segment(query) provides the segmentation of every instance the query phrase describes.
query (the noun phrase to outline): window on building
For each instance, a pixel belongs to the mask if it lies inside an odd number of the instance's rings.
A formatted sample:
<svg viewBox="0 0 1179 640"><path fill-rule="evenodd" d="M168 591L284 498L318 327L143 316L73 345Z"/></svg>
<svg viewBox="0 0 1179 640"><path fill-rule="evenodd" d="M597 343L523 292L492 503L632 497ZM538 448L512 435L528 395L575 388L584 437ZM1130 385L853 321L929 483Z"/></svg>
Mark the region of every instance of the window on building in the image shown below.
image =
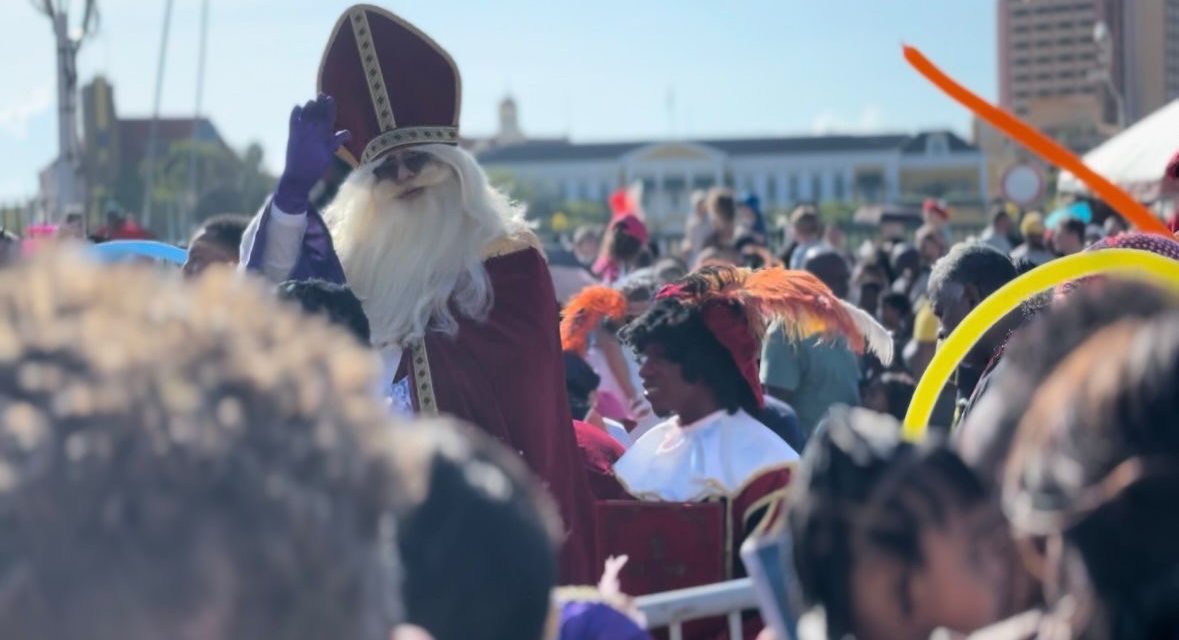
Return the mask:
<svg viewBox="0 0 1179 640"><path fill-rule="evenodd" d="M774 175L767 175L765 179L766 183L766 192L765 196L768 203L763 203L763 207L771 203L780 203L779 196L778 182Z"/></svg>
<svg viewBox="0 0 1179 640"><path fill-rule="evenodd" d="M929 134L926 140L926 154L935 156L948 154L949 150L949 143L946 134L936 133L934 134Z"/></svg>
<svg viewBox="0 0 1179 640"><path fill-rule="evenodd" d="M643 204L645 205L649 202L649 198L655 193L656 185L656 181L652 178L645 178L641 179L643 199Z"/></svg>
<svg viewBox="0 0 1179 640"><path fill-rule="evenodd" d="M833 196L836 201L842 201L846 199L845 190L845 181L842 173L836 173L833 182Z"/></svg>
<svg viewBox="0 0 1179 640"><path fill-rule="evenodd" d="M752 191L752 182L750 177L743 175L734 177L734 188L738 197L742 197L746 194Z"/></svg>
<svg viewBox="0 0 1179 640"><path fill-rule="evenodd" d="M882 173L877 171L872 171L858 174L855 179L854 192L851 197L867 202L879 202L885 199L884 177Z"/></svg>
<svg viewBox="0 0 1179 640"><path fill-rule="evenodd" d="M811 185L811 191L810 195L812 200L816 202L821 201L823 198L821 177L817 174L812 176Z"/></svg>

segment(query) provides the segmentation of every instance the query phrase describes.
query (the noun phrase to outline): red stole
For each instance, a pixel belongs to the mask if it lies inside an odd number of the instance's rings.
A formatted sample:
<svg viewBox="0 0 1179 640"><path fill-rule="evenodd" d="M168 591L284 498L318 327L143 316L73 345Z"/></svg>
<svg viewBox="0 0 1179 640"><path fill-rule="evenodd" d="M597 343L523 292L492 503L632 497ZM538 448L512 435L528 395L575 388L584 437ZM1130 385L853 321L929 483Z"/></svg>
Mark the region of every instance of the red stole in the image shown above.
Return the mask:
<svg viewBox="0 0 1179 640"><path fill-rule="evenodd" d="M454 337L428 332L423 349L406 349L397 378L409 374L415 408L424 413L447 413L477 426L518 452L544 483L558 505L567 535L561 554L561 582L587 584L596 583L602 567L592 565L593 501L576 442L566 395L562 355L558 331L557 305L546 263L539 252L531 247L487 259L484 263L494 292L494 303L488 318L481 322L459 317L459 333Z"/></svg>

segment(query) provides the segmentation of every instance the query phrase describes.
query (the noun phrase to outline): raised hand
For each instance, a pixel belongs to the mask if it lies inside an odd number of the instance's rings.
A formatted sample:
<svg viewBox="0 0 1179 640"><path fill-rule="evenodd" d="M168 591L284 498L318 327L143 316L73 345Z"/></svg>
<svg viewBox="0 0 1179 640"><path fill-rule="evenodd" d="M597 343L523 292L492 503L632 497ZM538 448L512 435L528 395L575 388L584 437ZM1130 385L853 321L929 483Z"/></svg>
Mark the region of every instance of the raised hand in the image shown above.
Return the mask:
<svg viewBox="0 0 1179 640"><path fill-rule="evenodd" d="M336 150L350 139L350 131L335 131L336 105L333 97L322 95L300 107L296 105L291 112L285 166L275 191L274 204L283 211L289 213L301 213L308 210L310 193L315 184L329 168Z"/></svg>

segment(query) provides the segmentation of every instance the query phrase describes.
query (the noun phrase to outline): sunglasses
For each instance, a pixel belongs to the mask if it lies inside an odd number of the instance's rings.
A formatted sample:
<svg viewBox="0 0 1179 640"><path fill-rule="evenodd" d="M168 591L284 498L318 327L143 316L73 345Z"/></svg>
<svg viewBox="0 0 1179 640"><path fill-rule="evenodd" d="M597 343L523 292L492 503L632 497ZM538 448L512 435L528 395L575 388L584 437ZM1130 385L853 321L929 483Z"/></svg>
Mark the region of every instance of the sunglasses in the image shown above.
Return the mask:
<svg viewBox="0 0 1179 640"><path fill-rule="evenodd" d="M415 175L421 171L431 160L430 154L420 151L406 150L389 156L378 166L374 172L379 178L395 177L399 173L398 167L404 167L408 173Z"/></svg>

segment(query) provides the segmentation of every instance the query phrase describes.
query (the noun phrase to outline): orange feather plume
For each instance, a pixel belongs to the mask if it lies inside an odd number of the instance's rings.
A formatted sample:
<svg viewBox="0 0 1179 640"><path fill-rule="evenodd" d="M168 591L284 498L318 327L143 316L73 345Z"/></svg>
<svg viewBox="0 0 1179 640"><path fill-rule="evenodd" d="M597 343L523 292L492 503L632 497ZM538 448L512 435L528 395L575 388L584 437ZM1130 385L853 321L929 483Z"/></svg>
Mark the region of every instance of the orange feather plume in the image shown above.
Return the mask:
<svg viewBox="0 0 1179 640"><path fill-rule="evenodd" d="M764 331L775 321L781 321L783 330L791 338L800 339L817 334L830 338L845 336L854 352L863 352L864 338L846 308L824 283L812 274L804 271L793 271L778 267L749 273L738 295L744 302L752 325Z"/></svg>
<svg viewBox="0 0 1179 640"><path fill-rule="evenodd" d="M585 288L570 299L564 308L560 329L561 344L564 351L571 351L583 356L587 353L590 333L606 319L617 321L624 317L627 306L626 300L622 293L607 286L594 285Z"/></svg>
<svg viewBox="0 0 1179 640"><path fill-rule="evenodd" d="M704 301L714 297L730 298L743 306L752 334L760 340L774 322L780 322L787 336L796 339L817 335L828 338L844 337L855 352L862 353L866 347L887 364L892 358L892 341L887 331L868 314L841 300L821 281L810 272L789 270L781 267L771 267L756 271L729 266L710 266L701 269L665 288L659 295L675 297L685 301Z"/></svg>

